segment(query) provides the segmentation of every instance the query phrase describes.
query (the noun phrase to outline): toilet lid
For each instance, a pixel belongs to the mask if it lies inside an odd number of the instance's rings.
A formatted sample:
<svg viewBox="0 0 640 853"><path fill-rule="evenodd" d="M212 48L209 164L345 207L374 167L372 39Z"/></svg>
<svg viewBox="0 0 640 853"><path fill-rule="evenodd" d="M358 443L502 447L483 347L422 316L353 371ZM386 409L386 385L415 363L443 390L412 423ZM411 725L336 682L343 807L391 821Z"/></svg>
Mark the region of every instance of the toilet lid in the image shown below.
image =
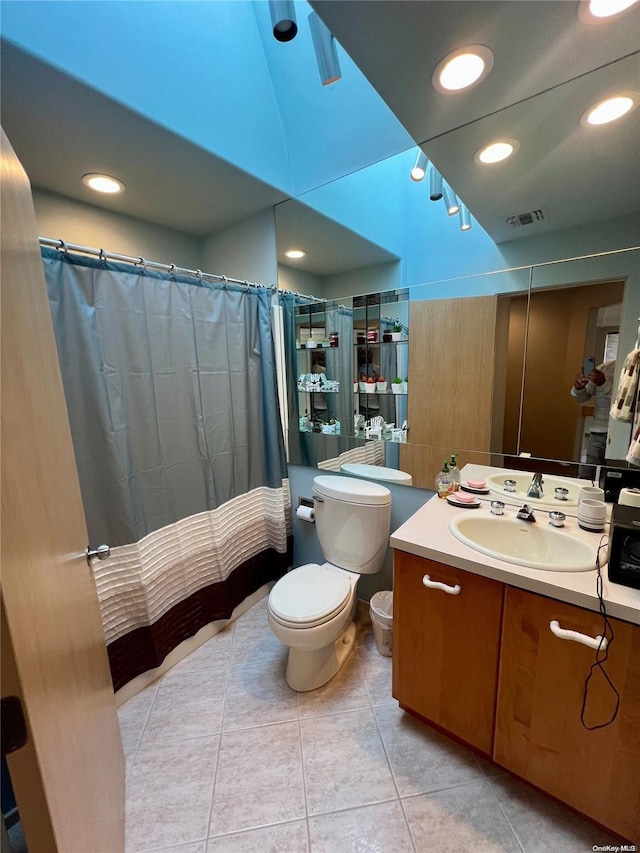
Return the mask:
<svg viewBox="0 0 640 853"><path fill-rule="evenodd" d="M306 564L291 571L277 581L269 596L269 606L273 614L281 620L295 624L305 624L325 620L341 609L349 595L351 586L348 574L338 569L333 569L315 564Z"/></svg>

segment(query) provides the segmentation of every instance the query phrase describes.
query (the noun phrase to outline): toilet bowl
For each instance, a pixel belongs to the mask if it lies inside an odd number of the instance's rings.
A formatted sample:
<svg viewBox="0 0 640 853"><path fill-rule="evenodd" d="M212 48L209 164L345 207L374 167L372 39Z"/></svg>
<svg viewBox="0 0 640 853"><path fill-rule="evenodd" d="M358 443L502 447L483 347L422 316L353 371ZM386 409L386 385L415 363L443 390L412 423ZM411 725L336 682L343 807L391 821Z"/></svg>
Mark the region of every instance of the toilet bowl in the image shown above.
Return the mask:
<svg viewBox="0 0 640 853"><path fill-rule="evenodd" d="M268 599L268 622L272 631L289 649L285 678L291 688L301 693L315 689L326 683L337 673L354 647L356 631L353 620L357 602L356 592L357 582L361 574L378 572L388 548L391 496L388 488L372 482L337 476L319 476L314 479L313 491L317 533L323 553L330 560L322 564L306 564L292 570L274 585Z"/></svg>

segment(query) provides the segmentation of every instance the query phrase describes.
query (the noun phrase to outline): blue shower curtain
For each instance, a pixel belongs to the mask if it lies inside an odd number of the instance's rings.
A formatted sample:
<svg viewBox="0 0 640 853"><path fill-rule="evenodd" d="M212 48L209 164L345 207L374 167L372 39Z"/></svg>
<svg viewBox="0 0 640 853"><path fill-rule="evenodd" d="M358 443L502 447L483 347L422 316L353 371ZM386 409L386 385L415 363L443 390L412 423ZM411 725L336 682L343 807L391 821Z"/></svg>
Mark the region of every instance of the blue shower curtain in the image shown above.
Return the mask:
<svg viewBox="0 0 640 853"><path fill-rule="evenodd" d="M279 415L268 289L208 283L200 279L167 274L43 248L42 253L90 541L124 547L121 568L130 558L132 543L140 545L140 576L130 582L145 586L145 554L161 531L172 531L180 524L180 542L186 541L184 520L194 518L215 542L216 524L234 527L255 503L244 496L253 495L270 507L286 485L286 463ZM228 617L237 603L268 580L279 577L290 563L290 544L286 530L287 499L276 501L285 544L283 553L248 551L227 562L228 537L221 541L214 574L186 582L183 598L166 609L155 603L142 618L129 619L131 631L119 632L117 658L132 658L125 638L143 630L147 653L138 665L114 676L115 684L157 664L168 651L168 642L150 642L148 636L175 606L177 620L191 623L176 633L175 626L164 626L164 634L184 639L212 619ZM186 545L166 571L182 572L201 545ZM198 615L191 621L188 600L194 593L200 597L191 602ZM131 608L140 598L139 590L128 595ZM235 506L234 501L243 501L241 510L220 509ZM113 592L102 597L113 605ZM236 568L245 578L239 585ZM127 627L129 617L117 619ZM121 574L115 585L124 586Z"/></svg>

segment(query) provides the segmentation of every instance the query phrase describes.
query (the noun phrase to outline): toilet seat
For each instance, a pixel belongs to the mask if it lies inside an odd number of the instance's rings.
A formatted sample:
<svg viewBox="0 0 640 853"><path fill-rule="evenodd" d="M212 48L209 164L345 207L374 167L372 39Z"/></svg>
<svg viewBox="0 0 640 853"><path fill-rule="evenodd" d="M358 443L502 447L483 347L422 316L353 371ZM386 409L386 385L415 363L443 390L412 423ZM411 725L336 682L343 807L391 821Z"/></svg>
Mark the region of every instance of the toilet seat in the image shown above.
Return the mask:
<svg viewBox="0 0 640 853"><path fill-rule="evenodd" d="M295 628L308 628L320 625L330 620L343 610L349 601L352 586L348 573L336 568L310 563L296 568L277 581L269 596L269 610L273 619L284 626Z"/></svg>

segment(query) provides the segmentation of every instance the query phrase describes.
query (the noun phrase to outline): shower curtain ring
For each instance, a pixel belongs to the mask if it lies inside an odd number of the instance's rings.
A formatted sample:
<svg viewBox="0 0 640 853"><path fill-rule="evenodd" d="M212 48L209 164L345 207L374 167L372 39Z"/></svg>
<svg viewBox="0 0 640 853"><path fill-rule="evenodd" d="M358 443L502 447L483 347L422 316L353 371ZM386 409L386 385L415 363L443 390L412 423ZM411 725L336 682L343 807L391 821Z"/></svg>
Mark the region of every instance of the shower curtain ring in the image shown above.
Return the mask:
<svg viewBox="0 0 640 853"><path fill-rule="evenodd" d="M244 292L247 293L249 292L250 288L249 284L247 280L244 280L243 282L245 286L245 288Z"/></svg>
<svg viewBox="0 0 640 853"><path fill-rule="evenodd" d="M195 276L199 279L202 280L203 274L201 270L199 269L198 268L195 272Z"/></svg>
<svg viewBox="0 0 640 853"><path fill-rule="evenodd" d="M103 248L100 248L99 253L99 259L101 263L107 263L107 256Z"/></svg>
<svg viewBox="0 0 640 853"><path fill-rule="evenodd" d="M136 265L138 265L138 262L141 267L142 267L143 271L146 271L147 263L145 259L141 256L140 256L138 261Z"/></svg>
<svg viewBox="0 0 640 853"><path fill-rule="evenodd" d="M169 269L169 274L173 276L175 276L176 266L174 263L171 263Z"/></svg>
<svg viewBox="0 0 640 853"><path fill-rule="evenodd" d="M65 255L68 253L68 249L66 244L64 240L63 239L59 239L60 244L57 248L62 251Z"/></svg>

